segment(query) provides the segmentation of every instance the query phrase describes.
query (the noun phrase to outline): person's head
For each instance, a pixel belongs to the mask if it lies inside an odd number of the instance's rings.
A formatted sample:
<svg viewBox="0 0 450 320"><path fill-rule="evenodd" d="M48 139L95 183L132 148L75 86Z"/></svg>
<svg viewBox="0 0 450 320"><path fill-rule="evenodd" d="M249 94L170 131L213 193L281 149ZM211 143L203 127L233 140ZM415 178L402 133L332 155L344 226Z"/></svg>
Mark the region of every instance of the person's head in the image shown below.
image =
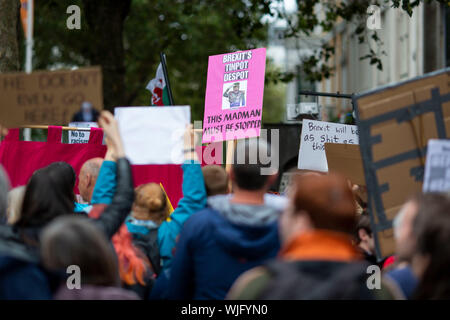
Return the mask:
<svg viewBox="0 0 450 320"><path fill-rule="evenodd" d="M233 91L239 91L240 86L239 82L237 82L233 84Z"/></svg>
<svg viewBox="0 0 450 320"><path fill-rule="evenodd" d="M21 214L22 209L22 205L26 188L25 186L19 186L9 191L8 196L7 222L11 225L15 224L19 219Z"/></svg>
<svg viewBox="0 0 450 320"><path fill-rule="evenodd" d="M138 186L135 190L135 200L132 207L132 215L137 219L147 220L151 220L159 224L163 222L167 218L168 214L168 203L167 198L165 193L159 184L153 183L148 183Z"/></svg>
<svg viewBox="0 0 450 320"><path fill-rule="evenodd" d="M427 200L420 195L416 195L408 200L402 207L393 222L395 242L396 244L396 257L399 262L411 262L412 257L416 244L416 236L413 231L413 224L420 208L425 209L423 206Z"/></svg>
<svg viewBox="0 0 450 320"><path fill-rule="evenodd" d="M229 191L228 180L228 176L224 168L218 165L207 165L202 167L202 171L206 189L208 196L212 196L222 194L227 194Z"/></svg>
<svg viewBox="0 0 450 320"><path fill-rule="evenodd" d="M92 196L93 192L103 160L102 158L96 157L98 158L93 158L85 162L82 167L79 174L78 181L79 179L78 188L81 196L85 202L90 203Z"/></svg>
<svg viewBox="0 0 450 320"><path fill-rule="evenodd" d="M272 155L270 151L270 144L264 140L259 138L255 139L238 140L233 158L233 163L230 172L230 178L233 184L233 191L235 192L241 190L259 192L265 193L275 181L277 177L277 171L271 167ZM264 161L261 159L261 155L271 160L269 161ZM263 162L268 162L267 164Z"/></svg>
<svg viewBox="0 0 450 320"><path fill-rule="evenodd" d="M304 232L320 229L348 234L349 236L353 233L357 218L355 202L353 194L345 178L339 175L331 174L327 175L299 174L293 178L294 180L293 188L289 194L290 201L287 209L282 213L280 221L280 232L283 243L289 242L292 238Z"/></svg>
<svg viewBox="0 0 450 320"><path fill-rule="evenodd" d="M64 216L56 219L43 230L41 238L41 254L43 263L46 268L52 271L59 271L66 272L67 268L72 265L79 266L81 273L81 284L86 284L104 286L118 286L120 282L117 261L116 257L111 246L103 233L88 219L78 216Z"/></svg>
<svg viewBox="0 0 450 320"><path fill-rule="evenodd" d="M420 279L416 294L416 298L423 299L450 299L450 199L444 194L429 193L422 196L422 203L430 205L426 208L419 208L417 215L413 223L413 230L417 238L412 260L413 271Z"/></svg>
<svg viewBox="0 0 450 320"><path fill-rule="evenodd" d="M93 107L91 103L86 101L84 102L83 102L81 106L81 110L84 112L89 112L91 111Z"/></svg>
<svg viewBox="0 0 450 320"><path fill-rule="evenodd" d="M6 218L7 206L7 196L10 188L10 184L9 179L3 167L3 166L0 165L0 215L0 224L4 222L5 222Z"/></svg>
<svg viewBox="0 0 450 320"><path fill-rule="evenodd" d="M366 252L371 254L375 254L375 243L370 222L370 217L366 214L362 214L359 218L358 222L355 229L355 240L357 245Z"/></svg>
<svg viewBox="0 0 450 320"><path fill-rule="evenodd" d="M15 225L22 227L39 227L43 226L59 215L68 214L73 213L75 196L73 190L75 185L76 177L75 172L71 166L64 162L55 162L48 166L34 172L26 187L22 207L22 213Z"/></svg>

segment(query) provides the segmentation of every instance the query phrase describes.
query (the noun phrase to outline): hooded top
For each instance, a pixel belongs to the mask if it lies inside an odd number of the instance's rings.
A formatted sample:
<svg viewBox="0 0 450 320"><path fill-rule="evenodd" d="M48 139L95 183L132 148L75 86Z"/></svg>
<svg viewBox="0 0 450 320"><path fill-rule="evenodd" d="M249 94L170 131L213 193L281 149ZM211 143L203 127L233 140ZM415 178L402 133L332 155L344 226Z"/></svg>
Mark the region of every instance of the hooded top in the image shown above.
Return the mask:
<svg viewBox="0 0 450 320"><path fill-rule="evenodd" d="M265 195L265 205L251 205L230 203L231 195L219 195L208 198L208 207L192 216L186 223L177 245L169 282L169 299L224 299L230 287L239 275L249 269L259 265L276 255L280 247L277 223L278 217L287 202L282 196Z"/></svg>

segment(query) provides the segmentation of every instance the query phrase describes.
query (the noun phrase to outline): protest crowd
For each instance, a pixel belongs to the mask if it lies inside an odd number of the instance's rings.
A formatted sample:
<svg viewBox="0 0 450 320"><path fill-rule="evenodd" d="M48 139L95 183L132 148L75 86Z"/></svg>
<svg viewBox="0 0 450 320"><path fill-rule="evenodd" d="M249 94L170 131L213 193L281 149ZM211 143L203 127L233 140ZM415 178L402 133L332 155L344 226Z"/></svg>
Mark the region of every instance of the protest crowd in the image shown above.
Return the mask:
<svg viewBox="0 0 450 320"><path fill-rule="evenodd" d="M403 206L394 221L396 254L380 260L376 256L374 238L366 203L357 196L359 189L344 177L335 173L297 172L286 193L281 195L268 192L278 173L260 174L266 164L250 161L251 149L267 155L270 145L262 139L246 139L237 141L233 163L228 172L220 165L201 166L194 148L198 142L191 126L186 129L185 135L182 189L183 195L174 211L161 184L147 183L134 188L131 169L116 119L106 110L99 115L98 123L105 133L107 150L104 159L96 158L85 161L77 178L73 168L66 162L55 162L34 172L26 185L11 189L7 174L0 170L0 299L131 299L157 300L238 299L255 300L272 299L450 299L450 200L445 194L431 193L413 195ZM80 196L73 194L77 180ZM237 161L238 154L244 154L243 161Z"/></svg>

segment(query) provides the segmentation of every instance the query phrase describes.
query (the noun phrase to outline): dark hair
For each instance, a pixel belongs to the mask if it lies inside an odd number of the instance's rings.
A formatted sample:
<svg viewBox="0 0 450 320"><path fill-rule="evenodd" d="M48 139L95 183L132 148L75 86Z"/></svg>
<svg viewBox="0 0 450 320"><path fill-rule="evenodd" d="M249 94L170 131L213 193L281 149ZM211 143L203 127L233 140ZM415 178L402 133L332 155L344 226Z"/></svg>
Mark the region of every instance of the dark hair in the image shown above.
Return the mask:
<svg viewBox="0 0 450 320"><path fill-rule="evenodd" d="M413 230L417 237L416 253L429 257L429 263L422 276L415 294L415 299L450 299L450 200L445 194L429 193L417 198L419 209L413 225Z"/></svg>
<svg viewBox="0 0 450 320"><path fill-rule="evenodd" d="M370 218L367 213L364 213L360 216L355 228L355 240L358 245L361 241L360 237L359 236L359 230L364 229L369 236L372 235L372 229L370 221Z"/></svg>
<svg viewBox="0 0 450 320"><path fill-rule="evenodd" d="M46 224L58 215L73 213L75 196L73 190L75 185L76 177L74 170L70 165L64 162L57 162L34 172L27 185L24 197L21 216L15 225L21 227L40 227Z"/></svg>
<svg viewBox="0 0 450 320"><path fill-rule="evenodd" d="M77 265L81 271L81 283L102 286L117 286L120 282L117 259L110 244L103 233L87 218L73 215L69 216L59 217L46 227L42 233L41 242L41 254L44 266L53 271L61 271L65 272L68 266Z"/></svg>
<svg viewBox="0 0 450 320"><path fill-rule="evenodd" d="M235 182L239 188L252 191L262 189L267 182L269 175L261 174L261 168L269 168L269 164L263 164L257 155L261 153L269 156L270 147L269 143L258 138L259 139L247 139L238 141L234 155L232 168L234 175Z"/></svg>
<svg viewBox="0 0 450 320"><path fill-rule="evenodd" d="M217 165L207 165L202 167L202 171L206 189L208 196L212 196L220 194L226 194L228 191L228 176L225 170L221 166Z"/></svg>

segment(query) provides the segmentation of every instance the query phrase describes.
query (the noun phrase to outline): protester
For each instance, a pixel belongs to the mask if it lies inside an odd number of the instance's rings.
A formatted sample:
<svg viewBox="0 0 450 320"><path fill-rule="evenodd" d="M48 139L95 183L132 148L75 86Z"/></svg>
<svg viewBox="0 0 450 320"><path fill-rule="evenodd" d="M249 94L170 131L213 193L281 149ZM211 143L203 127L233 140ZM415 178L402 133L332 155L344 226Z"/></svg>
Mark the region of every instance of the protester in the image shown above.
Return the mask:
<svg viewBox="0 0 450 320"><path fill-rule="evenodd" d="M216 165L207 165L202 168L203 177L204 179L208 198L209 197L217 195L229 193L229 181L228 176L225 170L222 166Z"/></svg>
<svg viewBox="0 0 450 320"><path fill-rule="evenodd" d="M7 223L11 225L15 224L19 219L21 214L22 209L22 205L25 192L25 186L20 186L13 189L8 192L7 200L8 204L7 213Z"/></svg>
<svg viewBox="0 0 450 320"><path fill-rule="evenodd" d="M357 245L361 251L366 261L371 264L381 266L378 264L375 249L375 241L373 235L369 216L366 214L362 214L359 218L355 230L355 241Z"/></svg>
<svg viewBox="0 0 450 320"><path fill-rule="evenodd" d="M223 299L234 281L239 275L249 269L254 267L275 256L279 248L277 221L280 211L279 204L272 200L278 196L266 195L271 185L276 179L276 171L269 175L261 175L261 169L265 166L260 163L256 164L250 164L249 157L249 150L255 151L259 149L259 154L267 154L269 148L267 143L258 139L238 141L230 176L234 193L230 195L217 195L208 199L208 208L195 214L186 222L177 245L169 283L168 295L170 299ZM244 158L244 163L238 163L237 159Z"/></svg>
<svg viewBox="0 0 450 320"><path fill-rule="evenodd" d="M58 300L133 300L138 299L137 295L131 291L120 288L120 281L116 257L104 234L100 232L89 220L75 216L58 217L42 231L42 246L41 250L43 263L47 269L63 273L67 270L75 273L67 279L63 281L53 297ZM76 268L69 270L71 266ZM78 279L76 272L79 272Z"/></svg>
<svg viewBox="0 0 450 320"><path fill-rule="evenodd" d="M428 205L426 212L419 211L415 219L413 226L413 231L416 235L417 239L412 261L413 270L420 280L414 295L415 299L437 300L450 299L450 201L447 195L441 194L427 194L423 196Z"/></svg>
<svg viewBox="0 0 450 320"><path fill-rule="evenodd" d="M283 212L280 221L280 232L283 245L278 259L251 270L242 275L233 286L228 296L232 299L357 299L392 298L392 294L382 285L381 290L370 291L366 284L368 263L363 261L360 252L352 245L352 236L357 217L355 200L352 191L344 178L336 175L298 175L294 181L293 191L291 190L289 207Z"/></svg>
<svg viewBox="0 0 450 320"><path fill-rule="evenodd" d="M393 280L399 287L406 298L411 299L416 288L418 281L411 267L412 258L416 247L417 235L413 230L414 222L418 214L426 214L430 210L439 210L439 205L436 206L435 200L433 195L423 195L419 194L412 197L405 203L396 217L393 224L396 247L395 264L386 272L386 276Z"/></svg>
<svg viewBox="0 0 450 320"><path fill-rule="evenodd" d="M81 196L84 202L90 204L95 186L103 160L102 158L92 158L85 162L81 168L78 178L79 182L78 183L78 188Z"/></svg>
<svg viewBox="0 0 450 320"><path fill-rule="evenodd" d="M72 118L72 122L96 122L98 121L99 113L93 106L90 102L85 101L81 104L81 107L80 111L74 114Z"/></svg>
<svg viewBox="0 0 450 320"><path fill-rule="evenodd" d="M158 232L160 225L169 217L169 207L166 195L161 186L155 183L150 183L139 186L135 190L135 201L133 204L132 211L126 222L128 230L133 235L133 243L145 253L147 257L151 262L154 271L158 275L161 270L161 262L158 244Z"/></svg>
<svg viewBox="0 0 450 320"><path fill-rule="evenodd" d="M21 287L26 278L27 273L32 273L40 268L40 258L39 254L40 234L41 230L56 217L73 213L74 205L73 187L75 178L66 165L58 163L36 171L31 178L26 189L21 218L12 226L0 225L0 271L0 280L7 279L1 284L8 283L8 298L35 298L31 291L24 291ZM112 237L120 227L130 211L134 196L130 164L124 155L124 151L117 124L113 116L108 112L103 112L99 122L107 136L106 142L109 149L113 149L117 160L117 190L111 203L100 217L96 219L90 219L108 239ZM42 282L43 277L41 273L40 276L27 280L27 286L39 286L38 282ZM21 269L10 267L20 263Z"/></svg>

